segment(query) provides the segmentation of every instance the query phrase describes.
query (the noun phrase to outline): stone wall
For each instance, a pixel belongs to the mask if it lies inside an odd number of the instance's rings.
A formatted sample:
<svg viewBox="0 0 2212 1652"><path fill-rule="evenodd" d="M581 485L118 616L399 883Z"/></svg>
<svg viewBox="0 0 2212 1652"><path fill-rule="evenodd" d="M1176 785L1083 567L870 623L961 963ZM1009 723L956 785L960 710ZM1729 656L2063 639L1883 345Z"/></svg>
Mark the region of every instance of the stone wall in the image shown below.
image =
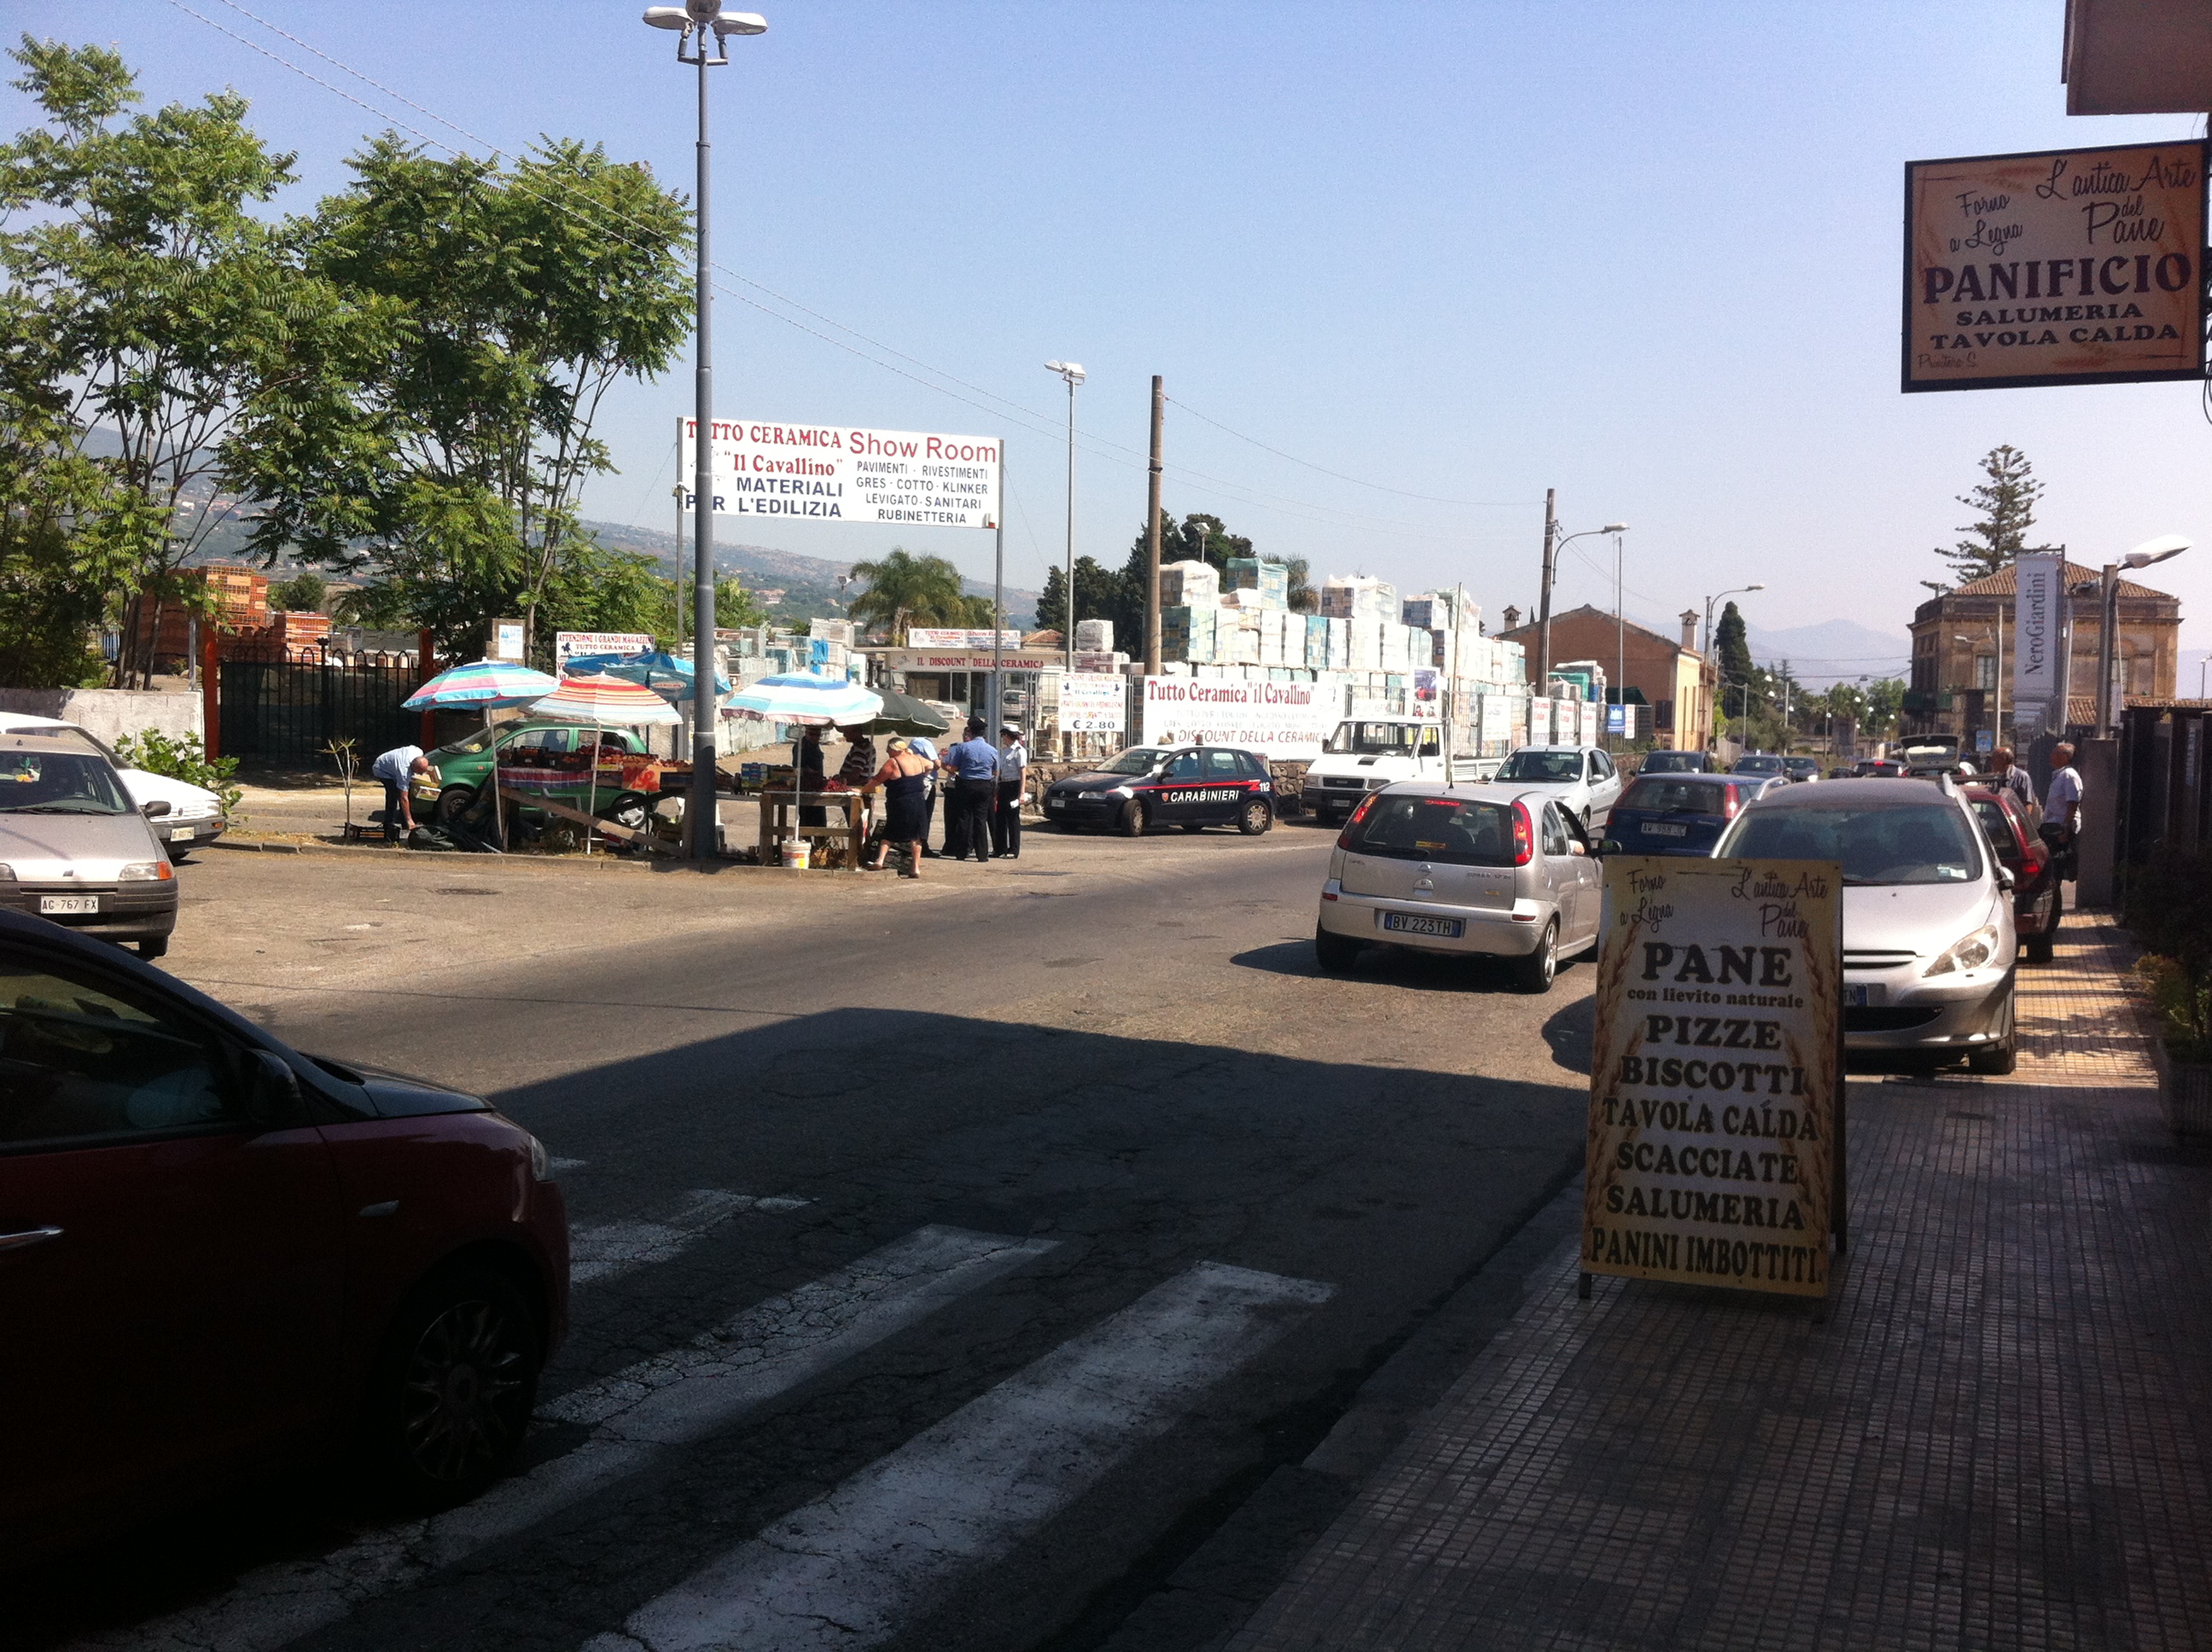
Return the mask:
<svg viewBox="0 0 2212 1652"><path fill-rule="evenodd" d="M111 747L123 737L154 729L174 739L187 735L204 737L204 700L200 694L135 690L0 689L0 711L52 718L77 725Z"/></svg>

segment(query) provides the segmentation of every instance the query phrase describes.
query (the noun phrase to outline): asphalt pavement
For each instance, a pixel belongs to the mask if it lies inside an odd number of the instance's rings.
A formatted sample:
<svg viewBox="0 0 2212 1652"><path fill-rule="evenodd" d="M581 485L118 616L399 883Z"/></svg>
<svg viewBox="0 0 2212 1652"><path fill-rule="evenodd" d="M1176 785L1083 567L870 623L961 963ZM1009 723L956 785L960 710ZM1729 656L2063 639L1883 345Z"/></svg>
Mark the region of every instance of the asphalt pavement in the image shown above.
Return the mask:
<svg viewBox="0 0 2212 1652"><path fill-rule="evenodd" d="M327 1474L210 1505L47 1571L0 1633L6 1644L182 1648L1073 1648L1105 1644L1279 1470L1304 1460L1434 1312L1575 1173L1583 1144L1589 968L1570 966L1547 997L1519 996L1494 968L1371 954L1350 979L1319 976L1310 944L1328 835L1291 824L1267 835L1068 839L1032 830L1019 861L927 864L922 878L542 864L366 850L283 856L208 849L183 868L184 917L167 965L307 1048L482 1090L550 1145L576 1224L574 1331L548 1373L526 1473L435 1521L398 1519Z"/></svg>

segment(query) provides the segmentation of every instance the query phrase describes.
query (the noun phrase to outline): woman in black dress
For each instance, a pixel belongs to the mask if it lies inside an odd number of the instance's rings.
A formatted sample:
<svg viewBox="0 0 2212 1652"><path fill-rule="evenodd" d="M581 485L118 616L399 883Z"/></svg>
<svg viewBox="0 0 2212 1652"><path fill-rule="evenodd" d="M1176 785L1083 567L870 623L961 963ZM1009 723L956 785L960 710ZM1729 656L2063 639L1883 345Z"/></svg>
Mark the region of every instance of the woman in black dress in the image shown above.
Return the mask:
<svg viewBox="0 0 2212 1652"><path fill-rule="evenodd" d="M919 878L927 778L933 766L912 753L905 738L897 736L888 743L888 758L869 783L869 790L880 785L885 794L886 817L874 870L884 870L892 845L904 846L911 862L908 875Z"/></svg>

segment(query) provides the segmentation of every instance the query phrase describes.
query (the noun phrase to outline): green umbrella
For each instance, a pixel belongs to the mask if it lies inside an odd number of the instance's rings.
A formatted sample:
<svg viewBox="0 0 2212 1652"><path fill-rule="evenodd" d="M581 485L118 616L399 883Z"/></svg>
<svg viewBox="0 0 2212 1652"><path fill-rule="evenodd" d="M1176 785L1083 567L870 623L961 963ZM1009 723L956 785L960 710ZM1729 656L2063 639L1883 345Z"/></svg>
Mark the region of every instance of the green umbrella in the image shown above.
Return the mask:
<svg viewBox="0 0 2212 1652"><path fill-rule="evenodd" d="M949 732L950 726L946 719L929 707L928 703L905 694L887 689L878 689L883 701L881 711L875 719L862 726L871 735L900 734L933 737Z"/></svg>

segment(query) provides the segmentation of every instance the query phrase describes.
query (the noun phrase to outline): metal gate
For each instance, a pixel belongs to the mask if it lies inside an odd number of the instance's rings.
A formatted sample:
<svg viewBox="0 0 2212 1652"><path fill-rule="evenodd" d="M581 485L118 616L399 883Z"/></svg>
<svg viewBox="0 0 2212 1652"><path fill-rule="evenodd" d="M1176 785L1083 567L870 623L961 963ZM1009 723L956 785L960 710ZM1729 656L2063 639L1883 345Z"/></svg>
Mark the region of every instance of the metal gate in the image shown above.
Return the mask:
<svg viewBox="0 0 2212 1652"><path fill-rule="evenodd" d="M401 701L417 687L420 673L415 660L404 654L348 656L344 659L224 659L220 663L219 750L222 755L260 765L292 768L324 768L329 761L324 749L336 739L351 739L364 761L418 736L422 715L400 710Z"/></svg>

